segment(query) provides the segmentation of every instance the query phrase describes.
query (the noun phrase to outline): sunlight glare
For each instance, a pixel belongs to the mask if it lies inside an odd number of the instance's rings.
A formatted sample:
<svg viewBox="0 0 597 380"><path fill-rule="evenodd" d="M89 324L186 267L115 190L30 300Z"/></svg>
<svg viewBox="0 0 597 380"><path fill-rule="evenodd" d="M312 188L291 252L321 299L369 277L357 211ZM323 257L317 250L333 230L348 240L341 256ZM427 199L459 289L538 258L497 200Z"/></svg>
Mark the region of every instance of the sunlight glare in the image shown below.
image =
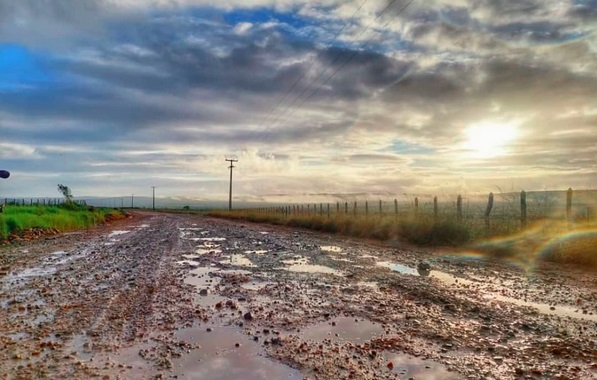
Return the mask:
<svg viewBox="0 0 597 380"><path fill-rule="evenodd" d="M516 138L518 134L518 124L514 122L507 123L493 122L484 122L472 125L465 133L468 139L465 144L465 149L473 153L473 157L484 158L489 158L505 154L508 144Z"/></svg>

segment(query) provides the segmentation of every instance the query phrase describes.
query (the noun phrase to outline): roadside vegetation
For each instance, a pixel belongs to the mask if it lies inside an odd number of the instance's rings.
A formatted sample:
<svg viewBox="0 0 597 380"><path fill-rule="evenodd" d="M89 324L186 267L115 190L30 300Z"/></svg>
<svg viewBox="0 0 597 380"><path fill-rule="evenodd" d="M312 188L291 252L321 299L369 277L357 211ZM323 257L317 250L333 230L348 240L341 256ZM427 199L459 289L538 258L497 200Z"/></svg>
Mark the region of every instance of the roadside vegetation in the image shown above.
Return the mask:
<svg viewBox="0 0 597 380"><path fill-rule="evenodd" d="M457 221L447 218L436 219L430 216L422 215L418 217L374 216L356 215L352 216L336 215L329 217L325 215L306 214L263 213L256 210L214 210L206 213L208 216L260 223L303 228L330 233L336 233L348 236L385 241L405 241L419 245L452 246L461 247L463 251L506 260L525 266L532 265L538 261L549 261L574 264L597 269L597 226L594 221L576 222L572 225L562 220L557 221L546 219L537 221L525 228L521 228L519 220L504 220L499 223L492 223L490 230L482 219Z"/></svg>
<svg viewBox="0 0 597 380"><path fill-rule="evenodd" d="M107 221L122 218L123 214L120 211L106 208L91 208L71 202L56 206L5 206L2 213L0 213L0 236L3 240L9 238L11 234L17 234L32 229L67 231L88 228Z"/></svg>
<svg viewBox="0 0 597 380"><path fill-rule="evenodd" d="M479 231L473 231L469 226L462 224L455 224L445 220L435 221L431 218L397 218L393 216L338 216L328 217L320 215L289 215L270 213L261 213L250 210L228 211L215 210L207 213L209 216L245 220L258 223L265 223L303 228L324 232L335 233L362 238L382 240L400 239L401 238L420 245L462 245L472 240Z"/></svg>

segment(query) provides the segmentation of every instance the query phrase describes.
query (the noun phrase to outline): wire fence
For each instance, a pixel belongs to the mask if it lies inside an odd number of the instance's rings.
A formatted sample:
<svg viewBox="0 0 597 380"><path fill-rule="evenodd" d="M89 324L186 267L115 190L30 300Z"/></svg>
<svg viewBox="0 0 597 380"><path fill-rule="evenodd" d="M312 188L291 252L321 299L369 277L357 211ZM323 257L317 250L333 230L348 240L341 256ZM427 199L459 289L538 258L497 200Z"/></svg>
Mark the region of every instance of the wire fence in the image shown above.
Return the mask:
<svg viewBox="0 0 597 380"><path fill-rule="evenodd" d="M546 219L568 221L595 221L595 208L597 204L597 191L584 190L574 191L570 189L566 191L551 191L508 193L495 195L491 193L483 197L475 196L450 195L441 197L430 195L406 195L401 199L356 200L340 202L287 204L241 210L269 214L276 214L288 217L306 215L331 218L344 217L384 217L391 216L440 221L482 221L487 224L497 221L504 223L512 222L524 226L534 221Z"/></svg>

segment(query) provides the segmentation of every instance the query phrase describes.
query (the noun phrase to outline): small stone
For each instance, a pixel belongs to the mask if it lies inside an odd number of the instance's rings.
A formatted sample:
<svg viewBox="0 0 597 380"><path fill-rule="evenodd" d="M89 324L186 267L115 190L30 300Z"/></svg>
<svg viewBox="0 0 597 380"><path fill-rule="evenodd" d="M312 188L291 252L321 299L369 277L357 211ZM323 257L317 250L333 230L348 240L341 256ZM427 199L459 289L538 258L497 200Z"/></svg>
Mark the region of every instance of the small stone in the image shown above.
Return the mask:
<svg viewBox="0 0 597 380"><path fill-rule="evenodd" d="M243 318L248 321L253 320L253 316L252 316L251 312L248 312L244 314Z"/></svg>
<svg viewBox="0 0 597 380"><path fill-rule="evenodd" d="M209 290L207 289L200 289L202 290L198 293L202 296L207 296L209 294Z"/></svg>

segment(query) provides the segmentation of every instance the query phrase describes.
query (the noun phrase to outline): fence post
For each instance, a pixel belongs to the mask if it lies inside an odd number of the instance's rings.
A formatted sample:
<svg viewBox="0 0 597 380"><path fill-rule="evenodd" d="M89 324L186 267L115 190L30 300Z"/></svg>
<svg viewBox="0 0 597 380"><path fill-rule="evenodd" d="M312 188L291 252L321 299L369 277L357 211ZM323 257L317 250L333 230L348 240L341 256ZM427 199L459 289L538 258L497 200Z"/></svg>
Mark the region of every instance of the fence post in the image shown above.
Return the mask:
<svg viewBox="0 0 597 380"><path fill-rule="evenodd" d="M397 217L398 213L398 203L397 199L394 199L394 208L395 214Z"/></svg>
<svg viewBox="0 0 597 380"><path fill-rule="evenodd" d="M521 205L521 224L523 228L525 228L527 223L527 209L526 196L526 192L523 190L521 193L520 199Z"/></svg>
<svg viewBox="0 0 597 380"><path fill-rule="evenodd" d="M381 217L383 215L382 206L382 200L379 200L379 213Z"/></svg>
<svg viewBox="0 0 597 380"><path fill-rule="evenodd" d="M345 213L347 216L348 212L348 202L345 202Z"/></svg>
<svg viewBox="0 0 597 380"><path fill-rule="evenodd" d="M355 201L354 204L353 213L355 217L357 214L357 201Z"/></svg>
<svg viewBox="0 0 597 380"><path fill-rule="evenodd" d="M319 212L320 215L323 215L323 205L324 204L320 203Z"/></svg>
<svg viewBox="0 0 597 380"><path fill-rule="evenodd" d="M488 199L488 203L486 209L484 217L485 217L485 221L486 235L489 235L490 227L490 214L492 210L494 202L494 196L492 192L490 192Z"/></svg>
<svg viewBox="0 0 597 380"><path fill-rule="evenodd" d="M434 221L436 221L437 223L438 217L438 201L437 196L434 196Z"/></svg>
<svg viewBox="0 0 597 380"><path fill-rule="evenodd" d="M566 217L568 222L570 223L572 220L572 201L573 191L570 187L567 191L566 206Z"/></svg>
<svg viewBox="0 0 597 380"><path fill-rule="evenodd" d="M327 203L327 217L330 218L330 205L331 204Z"/></svg>
<svg viewBox="0 0 597 380"><path fill-rule="evenodd" d="M414 213L416 219L418 216L418 212L419 202L418 197L415 197L414 202Z"/></svg>
<svg viewBox="0 0 597 380"><path fill-rule="evenodd" d="M460 195L458 195L457 200L457 221L460 222L462 221L462 196Z"/></svg>
<svg viewBox="0 0 597 380"><path fill-rule="evenodd" d="M368 201L365 201L365 213L367 218L368 216L368 210L369 212L368 207Z"/></svg>
<svg viewBox="0 0 597 380"><path fill-rule="evenodd" d="M336 204L336 212L337 216L339 215L340 211L340 204L338 201Z"/></svg>

